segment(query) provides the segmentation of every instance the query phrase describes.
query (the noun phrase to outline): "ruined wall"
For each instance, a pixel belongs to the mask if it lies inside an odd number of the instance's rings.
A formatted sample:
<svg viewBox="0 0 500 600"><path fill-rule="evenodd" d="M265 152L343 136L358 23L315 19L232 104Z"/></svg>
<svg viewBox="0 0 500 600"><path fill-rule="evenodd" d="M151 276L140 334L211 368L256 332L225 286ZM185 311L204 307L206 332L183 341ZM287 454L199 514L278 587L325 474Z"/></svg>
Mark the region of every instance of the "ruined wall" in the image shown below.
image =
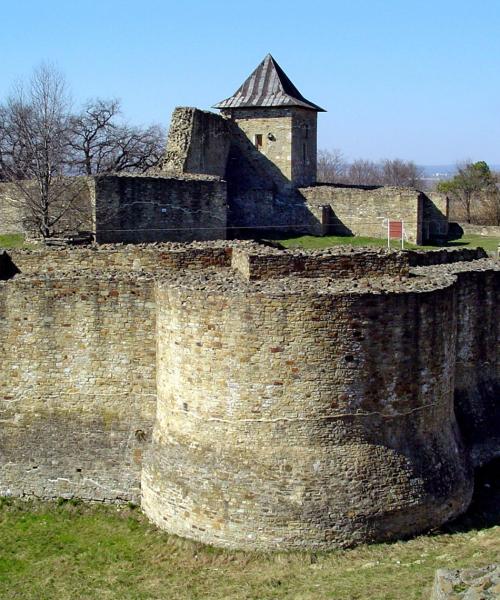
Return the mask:
<svg viewBox="0 0 500 600"><path fill-rule="evenodd" d="M181 241L225 239L227 214L226 183L217 179L181 179L161 177L125 176L100 176L95 178L96 200L96 241L100 243L121 242Z"/></svg>
<svg viewBox="0 0 500 600"><path fill-rule="evenodd" d="M448 235L449 225L448 216L449 218L449 202L448 197L444 194L432 192L423 195L423 219L422 228L423 226L422 236L423 242L436 239L441 240L446 239Z"/></svg>
<svg viewBox="0 0 500 600"><path fill-rule="evenodd" d="M338 187L327 185L319 185L313 187L303 188L299 190L313 213L327 220L326 232L335 235L350 235L376 237L387 237L387 219L404 221L409 242L422 244L423 195L416 190L405 188L386 187L370 189L362 189L351 187ZM330 213L322 211L322 207L330 207Z"/></svg>
<svg viewBox="0 0 500 600"><path fill-rule="evenodd" d="M0 182L0 234L21 233L25 233L25 229L23 225L24 217L24 213L19 205L21 199L21 195L18 189L15 185L10 183Z"/></svg>
<svg viewBox="0 0 500 600"><path fill-rule="evenodd" d="M498 305L500 294L500 269L491 260L479 260L469 263L453 263L446 267L440 266L416 269L416 273L442 273L446 271L457 275L457 321L455 387L455 409L462 434L467 445L471 450L472 459L475 465L481 465L500 455L500 313Z"/></svg>
<svg viewBox="0 0 500 600"><path fill-rule="evenodd" d="M164 163L161 170L170 175L180 175L184 173L213 175L224 178L230 142L226 120L218 114L189 107L179 107L174 110L170 126Z"/></svg>
<svg viewBox="0 0 500 600"><path fill-rule="evenodd" d="M109 245L95 245L84 247L47 248L42 250L9 250L12 259L22 273L39 275L45 272L76 272L112 270L128 273L144 271L151 273L174 269L198 269L229 266L231 261L232 242L215 241L186 244L167 243L151 245L147 244ZM248 242L233 242L244 248Z"/></svg>
<svg viewBox="0 0 500 600"><path fill-rule="evenodd" d="M284 252L273 248L258 245L233 249L231 267L248 280L268 279L293 275L301 277L359 278L369 278L373 276L389 275L400 277L408 275L409 269L409 261L405 253L385 250L353 249L338 248L314 252L295 250Z"/></svg>
<svg viewBox="0 0 500 600"><path fill-rule="evenodd" d="M348 283L319 286L315 280L233 283L226 277L204 282L204 290L199 290L196 280L160 284L158 291L158 410L152 443L144 464L142 484L142 507L155 523L173 533L222 546L266 549L323 548L392 538L434 526L463 511L471 498L472 480L453 414L456 311L453 280L399 283L393 290L385 283L380 291L359 292Z"/></svg>
<svg viewBox="0 0 500 600"><path fill-rule="evenodd" d="M488 256L484 249L480 248L462 248L441 248L433 250L404 250L404 253L408 260L410 266L415 267L421 267L447 265L453 263L466 263L480 260Z"/></svg>
<svg viewBox="0 0 500 600"><path fill-rule="evenodd" d="M152 282L136 273L132 278L106 271L101 277L92 274L17 276L12 280L0 283L0 350L2 358L0 384L0 464L0 495L35 496L44 498L67 497L112 501L139 501L142 452L148 443L156 408L155 359L155 306Z"/></svg>
<svg viewBox="0 0 500 600"><path fill-rule="evenodd" d="M477 465L500 453L498 265L478 251L422 252L388 252L381 250L282 251L246 242L113 246L12 253L22 273L0 284L0 495L80 498L105 501L139 501L152 521L174 533L223 546L266 549L327 548L395 538L441 524L466 509L472 491L470 457ZM8 256L0 254L0 280L15 275Z"/></svg>

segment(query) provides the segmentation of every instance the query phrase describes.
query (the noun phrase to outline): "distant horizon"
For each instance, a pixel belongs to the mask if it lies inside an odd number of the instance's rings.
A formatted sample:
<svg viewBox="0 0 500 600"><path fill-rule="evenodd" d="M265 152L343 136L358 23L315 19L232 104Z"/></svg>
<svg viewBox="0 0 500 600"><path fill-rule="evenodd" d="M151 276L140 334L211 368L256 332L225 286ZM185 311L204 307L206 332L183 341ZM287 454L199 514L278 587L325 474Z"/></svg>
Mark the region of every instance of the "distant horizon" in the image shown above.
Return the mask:
<svg viewBox="0 0 500 600"><path fill-rule="evenodd" d="M290 10L289 0L255 0L251 6L232 5L230 11L222 0L207 3L195 0L186 5L147 0L139 5L129 0L88 1L84 8L58 0L29 1L6 4L2 12L3 27L0 42L0 100L4 100L15 80L28 78L35 67L45 60L54 63L65 74L77 105L90 98L121 98L125 118L138 125L158 123L167 128L174 106L196 106L205 110L233 93L269 51L303 95L329 112L319 114L318 148L339 148L350 161L358 157L376 161L382 158L399 158L427 165L448 165L468 159L500 165L500 89L499 66L500 46L500 6L496 0L483 0L480 9L465 0L422 0L418 5L391 0L381 3L358 0L349 2L317 0L301 11Z"/></svg>

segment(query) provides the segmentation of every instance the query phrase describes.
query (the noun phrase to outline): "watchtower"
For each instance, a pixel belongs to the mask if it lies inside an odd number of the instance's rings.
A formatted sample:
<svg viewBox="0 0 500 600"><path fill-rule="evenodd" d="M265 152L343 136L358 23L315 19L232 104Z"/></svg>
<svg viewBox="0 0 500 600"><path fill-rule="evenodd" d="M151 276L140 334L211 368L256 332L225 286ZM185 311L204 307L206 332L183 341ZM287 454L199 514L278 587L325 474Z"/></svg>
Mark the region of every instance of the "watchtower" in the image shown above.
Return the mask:
<svg viewBox="0 0 500 600"><path fill-rule="evenodd" d="M272 56L268 54L264 59L232 96L215 105L225 117L232 119L246 135L259 152L275 165L292 185L297 187L313 185L316 181L317 161L317 112L326 112L320 107L304 98Z"/></svg>

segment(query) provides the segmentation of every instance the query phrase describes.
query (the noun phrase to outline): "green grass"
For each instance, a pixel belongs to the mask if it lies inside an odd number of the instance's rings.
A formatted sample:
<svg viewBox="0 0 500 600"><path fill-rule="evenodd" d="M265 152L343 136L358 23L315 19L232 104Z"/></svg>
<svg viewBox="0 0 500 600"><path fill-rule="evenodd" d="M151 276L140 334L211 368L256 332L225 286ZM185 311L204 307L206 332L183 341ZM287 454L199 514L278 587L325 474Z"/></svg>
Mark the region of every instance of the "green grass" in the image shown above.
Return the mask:
<svg viewBox="0 0 500 600"><path fill-rule="evenodd" d="M73 600L109 599L236 600L417 600L428 599L435 569L439 567L480 566L497 561L500 554L500 488L498 462L478 483L479 495L468 515L443 530L397 543L362 546L351 550L314 554L305 553L271 554L235 552L217 549L167 535L151 526L138 509L64 502L47 503L6 500L0 503L0 599Z"/></svg>
<svg viewBox="0 0 500 600"><path fill-rule="evenodd" d="M339 245L347 245L359 247L387 247L387 240L383 238L362 237L330 236L319 237L307 235L275 240L287 248L302 248L306 249L323 248ZM405 242L405 248L414 249L435 249L441 247L453 247L458 248L463 247L472 248L481 247L490 252L495 252L500 241L497 237L491 237L475 235L466 235L458 240L451 241L441 246L434 245L422 246L418 246ZM395 249L400 248L400 243L393 240L390 246Z"/></svg>
<svg viewBox="0 0 500 600"><path fill-rule="evenodd" d="M4 234L0 236L0 248L6 248L4 249L26 247L24 236L21 234Z"/></svg>
<svg viewBox="0 0 500 600"><path fill-rule="evenodd" d="M378 247L387 247L387 240L382 238L362 237L328 236L321 237L307 236L308 235L276 240L285 247L290 248L303 248L307 249L324 248L339 245L349 245L359 247L363 246ZM467 247L471 248L482 247L487 251L492 252L496 252L500 240L496 237L490 237L470 234L472 235L466 235L459 240L452 241L447 244L448 247ZM33 248L33 244L26 243L22 234L6 234L0 236L0 248ZM405 243L405 248L415 249L419 248L434 249L440 246L418 246L409 243ZM396 241L391 241L391 247L395 248L399 248L401 244Z"/></svg>

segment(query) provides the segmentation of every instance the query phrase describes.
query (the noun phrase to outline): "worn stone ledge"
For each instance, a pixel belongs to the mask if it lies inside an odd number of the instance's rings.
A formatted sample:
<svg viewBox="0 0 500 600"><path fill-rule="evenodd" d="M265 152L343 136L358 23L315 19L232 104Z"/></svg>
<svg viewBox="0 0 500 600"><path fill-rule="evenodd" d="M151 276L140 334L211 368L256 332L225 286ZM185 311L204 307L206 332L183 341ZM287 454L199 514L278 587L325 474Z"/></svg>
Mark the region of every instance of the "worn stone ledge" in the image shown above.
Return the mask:
<svg viewBox="0 0 500 600"><path fill-rule="evenodd" d="M492 600L500 598L500 564L493 564L485 567L457 569L439 569L436 573L431 600Z"/></svg>

